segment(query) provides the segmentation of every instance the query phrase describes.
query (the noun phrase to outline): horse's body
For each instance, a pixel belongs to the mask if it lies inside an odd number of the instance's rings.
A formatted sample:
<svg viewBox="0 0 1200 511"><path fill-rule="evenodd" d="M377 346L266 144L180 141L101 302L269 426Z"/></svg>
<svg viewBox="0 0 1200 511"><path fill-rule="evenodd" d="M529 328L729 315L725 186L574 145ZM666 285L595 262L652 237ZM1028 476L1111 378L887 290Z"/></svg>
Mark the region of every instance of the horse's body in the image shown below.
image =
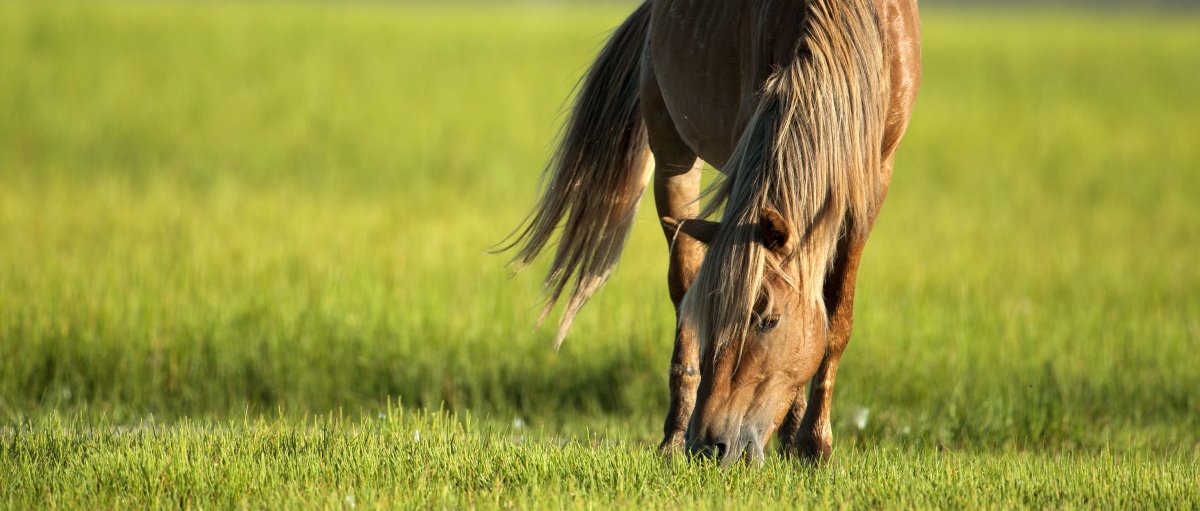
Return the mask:
<svg viewBox="0 0 1200 511"><path fill-rule="evenodd" d="M721 171L756 105L756 95L768 75L794 57L792 50L802 35L804 13L809 4L804 1L724 0L656 0L651 3L651 33L654 44L649 48L649 59L643 60L645 86L658 88L680 139L701 159ZM916 0L873 0L884 26L888 50L886 54L893 94L889 106L887 156L892 154L907 125L920 79L920 31ZM770 31L759 37L746 35L763 31L754 24L762 19L771 22ZM643 96L654 93L643 89Z"/></svg>
<svg viewBox="0 0 1200 511"><path fill-rule="evenodd" d="M771 433L782 431L784 452L822 458L831 455L830 404L838 361L849 339L857 263L890 181L894 153L908 122L920 77L919 25L915 0L649 0L620 27L585 79L541 202L519 240L526 244L517 259L528 262L542 250L557 226L567 220L548 282L552 305L569 286L573 290L559 332L560 342L574 315L615 265L641 195L652 176L656 203L671 250L669 289L680 318L670 376L671 404L660 449L667 454L685 447L735 460L747 452L758 460ZM708 162L727 176L705 214L724 208L721 223L700 220L700 163Z"/></svg>

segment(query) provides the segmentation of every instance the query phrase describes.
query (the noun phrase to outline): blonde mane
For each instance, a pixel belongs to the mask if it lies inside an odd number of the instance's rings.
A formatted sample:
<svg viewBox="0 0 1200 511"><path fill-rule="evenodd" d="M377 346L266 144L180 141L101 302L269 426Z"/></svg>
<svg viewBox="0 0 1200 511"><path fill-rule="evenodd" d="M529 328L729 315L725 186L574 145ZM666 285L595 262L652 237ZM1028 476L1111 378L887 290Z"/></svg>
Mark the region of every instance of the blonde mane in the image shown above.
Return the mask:
<svg viewBox="0 0 1200 511"><path fill-rule="evenodd" d="M823 285L841 236L866 236L870 216L881 202L881 149L889 90L882 29L871 0L817 0L809 2L804 30L791 63L774 71L761 86L757 106L724 170L727 178L713 185L703 216L711 216L723 209L720 229L710 244L701 269L681 304L682 320L696 330L702 353L715 341L714 355L729 342L745 339L751 326L755 301L775 299L764 290L767 274L776 274L792 285L810 305L824 314ZM768 208L778 211L788 223L796 240L794 252L784 258L769 256L758 229L761 213ZM784 271L793 263L798 272Z"/></svg>

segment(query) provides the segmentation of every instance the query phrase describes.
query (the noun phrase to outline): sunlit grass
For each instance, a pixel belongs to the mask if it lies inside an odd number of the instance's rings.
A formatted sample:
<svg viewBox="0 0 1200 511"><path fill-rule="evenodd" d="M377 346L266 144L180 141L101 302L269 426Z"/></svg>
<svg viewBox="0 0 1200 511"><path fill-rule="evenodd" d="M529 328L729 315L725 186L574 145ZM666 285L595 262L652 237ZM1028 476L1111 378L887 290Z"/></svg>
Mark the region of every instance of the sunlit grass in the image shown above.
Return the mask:
<svg viewBox="0 0 1200 511"><path fill-rule="evenodd" d="M310 420L257 420L216 423L179 422L167 427L144 423L134 426L72 422L54 416L2 433L0 443L6 454L0 465L10 487L0 493L0 501L19 508L41 505L82 508L155 506L192 508L377 507L593 508L615 505L677 508L754 509L780 504L819 507L869 506L964 507L1022 506L1038 508L1072 506L1186 508L1200 497L1200 468L1187 455L1158 456L1104 452L1065 454L1012 451L957 452L855 444L843 448L835 465L815 467L775 458L759 469L722 469L706 462L678 460L666 462L638 442L631 442L620 432L595 432L578 436L561 436L434 414L403 414L391 410L376 417L327 417Z"/></svg>

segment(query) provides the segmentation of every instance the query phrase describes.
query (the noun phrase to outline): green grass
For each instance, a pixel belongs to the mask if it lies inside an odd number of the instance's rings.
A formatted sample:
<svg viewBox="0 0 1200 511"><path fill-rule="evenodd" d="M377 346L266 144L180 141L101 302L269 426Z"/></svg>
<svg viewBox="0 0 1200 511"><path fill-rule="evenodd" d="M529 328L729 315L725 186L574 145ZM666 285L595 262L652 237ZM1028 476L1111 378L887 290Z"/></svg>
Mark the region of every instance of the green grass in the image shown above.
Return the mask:
<svg viewBox="0 0 1200 511"><path fill-rule="evenodd" d="M535 197L537 179L570 87L625 9L293 3L71 2L0 2L0 354L0 505L10 507L334 507L395 505L509 507L746 505L867 506L1195 507L1200 500L1200 213L1200 97L1200 18L1053 14L926 13L925 84L884 211L863 263L854 340L842 365L833 413L838 463L818 470L772 459L761 472L662 463L651 453L665 404L672 315L665 291L665 248L648 202L618 274L583 313L561 353L552 352L550 330L533 330L539 299L539 268L510 279L502 257L485 253L518 223Z"/></svg>
<svg viewBox="0 0 1200 511"><path fill-rule="evenodd" d="M666 463L643 444L601 434L564 438L437 415L387 413L354 421L338 417L303 422L263 420L216 425L184 421L164 428L150 425L116 429L110 424L84 426L47 419L0 442L8 457L16 462L13 507L96 507L267 508L290 507L352 508L358 505L391 508L437 507L556 508L630 506L660 508L760 508L781 505L804 507L1045 507L1184 508L1195 505L1200 469L1189 456L1117 455L1110 451L1061 455L1032 452L960 453L909 448L893 445L856 445L842 449L842 460L831 466L811 467L772 458L762 469L739 467L727 471L705 463Z"/></svg>

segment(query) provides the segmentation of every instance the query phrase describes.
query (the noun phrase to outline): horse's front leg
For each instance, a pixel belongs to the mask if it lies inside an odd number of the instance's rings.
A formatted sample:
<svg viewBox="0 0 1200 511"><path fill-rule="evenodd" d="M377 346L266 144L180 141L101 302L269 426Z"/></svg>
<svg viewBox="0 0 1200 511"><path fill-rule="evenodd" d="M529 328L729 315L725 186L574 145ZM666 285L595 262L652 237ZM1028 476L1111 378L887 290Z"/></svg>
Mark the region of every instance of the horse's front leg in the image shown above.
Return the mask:
<svg viewBox="0 0 1200 511"><path fill-rule="evenodd" d="M664 225L664 232L670 249L668 279L669 292L676 311L675 340L669 375L670 406L664 424L664 438L659 448L660 454L669 455L682 451L686 443L685 434L695 405L696 393L700 381L698 348L694 330L682 328L679 319L679 307L684 295L698 271L703 258L703 248L697 240L685 235L681 235L670 226ZM684 171L677 167L669 167L661 163L656 164L655 177L655 194L659 216L677 219L694 217L697 213L694 199L699 194L700 166L698 162Z"/></svg>
<svg viewBox="0 0 1200 511"><path fill-rule="evenodd" d="M853 306L858 266L866 240L847 240L840 244L837 258L825 285L825 297L830 326L826 352L810 385L806 401L803 388L797 397L789 414L780 429L782 454L818 461L828 460L832 455L832 432L830 416L834 385L840 359L850 339L853 316Z"/></svg>
<svg viewBox="0 0 1200 511"><path fill-rule="evenodd" d="M826 352L809 386L807 400L802 389L781 429L781 451L785 454L818 461L831 459L833 438L830 417L834 385L840 360L850 340L853 320L853 311L858 269L868 236L864 235L859 237L846 237L839 242L835 261L824 285L824 297L829 320L829 327ZM893 168L896 145L899 139L898 134L887 141L882 171L885 184L880 191L879 204L885 199ZM867 233L873 228L878 214L878 210L870 215ZM847 232L854 232L853 226L847 226Z"/></svg>
<svg viewBox="0 0 1200 511"><path fill-rule="evenodd" d="M704 248L696 239L678 233L677 229L664 224L664 231L670 252L668 279L669 292L676 311L676 326L669 378L670 403L664 426L664 437L659 447L660 454L669 455L681 452L686 444L685 434L695 405L697 387L700 379L696 338L690 330L681 328L678 315L679 307L684 295L698 271L703 258ZM681 140L667 111L651 71L648 67L643 71L642 106L648 132L649 143L655 159L654 178L654 191L658 216L681 220L693 218L698 215L702 163L691 149Z"/></svg>

